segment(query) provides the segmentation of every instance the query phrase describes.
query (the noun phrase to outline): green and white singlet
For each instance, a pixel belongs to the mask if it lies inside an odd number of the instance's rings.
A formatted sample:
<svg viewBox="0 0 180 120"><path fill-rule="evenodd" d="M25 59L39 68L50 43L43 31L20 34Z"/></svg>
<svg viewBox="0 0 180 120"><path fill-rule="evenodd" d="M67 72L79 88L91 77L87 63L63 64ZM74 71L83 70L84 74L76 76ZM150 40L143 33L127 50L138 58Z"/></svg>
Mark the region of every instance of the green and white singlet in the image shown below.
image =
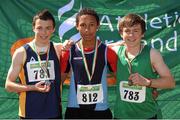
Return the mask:
<svg viewBox="0 0 180 120"><path fill-rule="evenodd" d="M128 78L130 75L128 61L126 60L125 51L125 46L120 46L118 51L118 55L117 74L117 81L116 92L117 92L116 96L116 100L114 108L114 117L117 118L136 119L145 119L150 118L157 114L158 110L158 106L156 102L153 98L152 93L153 88L149 88L144 86L134 86L136 85L130 86L128 84ZM153 71L151 64L150 57L150 52L151 48L147 46L145 46L142 50L131 62L132 73L138 73L145 77L145 78L149 78L154 79L152 78L157 78L157 74Z"/></svg>

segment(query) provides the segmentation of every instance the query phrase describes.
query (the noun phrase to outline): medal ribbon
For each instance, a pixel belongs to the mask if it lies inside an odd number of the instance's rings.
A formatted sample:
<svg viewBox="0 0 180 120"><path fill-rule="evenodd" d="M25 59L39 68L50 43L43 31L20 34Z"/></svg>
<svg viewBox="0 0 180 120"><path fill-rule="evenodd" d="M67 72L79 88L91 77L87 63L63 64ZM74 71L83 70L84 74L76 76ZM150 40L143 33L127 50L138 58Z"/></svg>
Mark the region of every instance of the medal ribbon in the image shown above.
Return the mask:
<svg viewBox="0 0 180 120"><path fill-rule="evenodd" d="M125 53L127 59L128 65L128 70L131 76L132 72L132 67L130 59L129 59L127 54ZM131 86L133 84L131 80L128 80L128 84Z"/></svg>
<svg viewBox="0 0 180 120"><path fill-rule="evenodd" d="M33 44L33 48L35 52L36 53L38 58L38 62L41 68L44 72L46 76L46 78L49 78L48 69L47 71L49 57L49 49L50 49L48 45L48 47L46 55L48 55L46 57L46 61L44 66L41 60L40 55L39 55L34 41Z"/></svg>
<svg viewBox="0 0 180 120"><path fill-rule="evenodd" d="M131 75L132 73L132 64L131 63L134 58L131 60L130 59L127 54L125 51L125 53L126 59L128 63L128 70ZM140 49L137 55L136 56L140 54L142 50L142 48L140 44ZM130 79L128 82L129 85L132 85L132 81Z"/></svg>
<svg viewBox="0 0 180 120"><path fill-rule="evenodd" d="M85 56L83 47L82 40L80 42L82 57L83 57L83 61L85 68L89 81L91 81L92 78L95 70L96 62L97 58L98 46L98 41L96 40L94 52L93 61L91 74L90 76L90 72L88 68L87 61Z"/></svg>

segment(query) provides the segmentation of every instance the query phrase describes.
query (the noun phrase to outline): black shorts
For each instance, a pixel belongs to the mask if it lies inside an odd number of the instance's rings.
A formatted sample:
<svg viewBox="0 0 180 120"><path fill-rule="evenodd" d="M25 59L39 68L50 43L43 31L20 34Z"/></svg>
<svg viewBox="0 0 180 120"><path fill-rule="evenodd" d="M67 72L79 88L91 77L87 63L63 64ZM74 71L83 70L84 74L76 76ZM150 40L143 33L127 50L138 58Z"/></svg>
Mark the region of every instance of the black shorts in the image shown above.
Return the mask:
<svg viewBox="0 0 180 120"><path fill-rule="evenodd" d="M39 118L42 119L62 119L62 115L59 116L51 118ZM33 118L21 117L20 115L19 119L21 120L26 119L36 119L38 118Z"/></svg>
<svg viewBox="0 0 180 120"><path fill-rule="evenodd" d="M69 108L69 106L66 110L65 115L65 119L112 119L112 113L110 109L109 108L105 110L99 111L90 110L86 109L76 108Z"/></svg>

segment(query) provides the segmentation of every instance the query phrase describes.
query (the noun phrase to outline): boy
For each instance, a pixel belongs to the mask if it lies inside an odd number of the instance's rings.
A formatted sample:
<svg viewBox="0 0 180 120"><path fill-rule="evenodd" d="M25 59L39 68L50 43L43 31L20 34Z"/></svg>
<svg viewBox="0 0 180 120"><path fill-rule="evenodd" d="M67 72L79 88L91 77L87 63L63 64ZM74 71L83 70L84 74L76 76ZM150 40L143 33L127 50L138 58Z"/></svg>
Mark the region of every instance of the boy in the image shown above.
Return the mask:
<svg viewBox="0 0 180 120"><path fill-rule="evenodd" d="M96 12L92 9L84 8L77 14L76 19L76 28L80 33L81 37L80 41L71 47L70 51L65 51L62 55L61 64L62 68L62 72L69 72L70 68L72 69L70 84L70 88L68 102L68 106L65 113L65 119L103 119L112 119L112 114L109 108L107 94L107 67L112 68L116 67L116 61L117 57L115 53L99 40L96 39L96 32L100 25L99 18Z"/></svg>
<svg viewBox="0 0 180 120"><path fill-rule="evenodd" d="M8 73L5 86L8 92L12 92L19 93L19 115L21 119L45 119L62 118L61 98L60 91L61 80L60 77L59 58L58 58L60 51L61 45L54 45L50 42L50 38L52 34L55 30L55 21L52 15L47 9L41 11L34 16L32 26L33 24L33 29L35 36L32 42L28 43L21 47L17 49L13 55L12 62L11 66ZM19 74L20 83L15 82Z"/></svg>
<svg viewBox="0 0 180 120"><path fill-rule="evenodd" d="M152 93L153 88L161 88L159 89L168 88L172 88L175 86L175 82L167 66L164 62L162 57L158 51L145 45L141 44L141 40L144 36L145 30L146 32L145 26L145 22L143 18L138 15L134 14L128 14L120 20L119 27L119 31L121 36L125 43L125 46L120 46L117 52L118 56L117 71L116 79L117 77L117 85L116 90L117 90L115 106L114 107L114 117L122 119L150 119L148 118L157 119L158 106L156 102L153 98ZM156 76L159 75L159 78Z"/></svg>

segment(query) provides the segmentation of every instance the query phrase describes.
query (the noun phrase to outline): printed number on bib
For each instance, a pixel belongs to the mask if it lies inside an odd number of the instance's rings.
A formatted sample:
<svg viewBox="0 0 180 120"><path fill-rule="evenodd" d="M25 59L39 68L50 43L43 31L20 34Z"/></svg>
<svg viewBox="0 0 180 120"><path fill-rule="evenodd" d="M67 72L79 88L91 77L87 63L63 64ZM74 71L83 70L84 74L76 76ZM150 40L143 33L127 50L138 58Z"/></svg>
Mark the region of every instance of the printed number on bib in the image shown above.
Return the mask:
<svg viewBox="0 0 180 120"><path fill-rule="evenodd" d="M88 93L90 94L83 93L82 96L82 100L84 103L91 102L97 102L97 98L98 94L96 93Z"/></svg>
<svg viewBox="0 0 180 120"><path fill-rule="evenodd" d="M48 62L47 73L40 67L39 62L36 61L32 61L27 63L27 69L29 82L43 81L46 80L54 80L55 78L54 63L54 61L53 60L49 60ZM42 64L46 62L44 61L42 61Z"/></svg>
<svg viewBox="0 0 180 120"><path fill-rule="evenodd" d="M129 86L127 81L121 81L120 84L120 89L119 87L121 100L129 102L140 103L144 102L145 101L146 93L146 87L144 86L134 86L136 85Z"/></svg>
<svg viewBox="0 0 180 120"><path fill-rule="evenodd" d="M46 78L46 75L43 69L39 69L41 70L34 70L35 77L36 81L38 78L42 79ZM50 76L49 69L47 69L47 76L49 79Z"/></svg>
<svg viewBox="0 0 180 120"><path fill-rule="evenodd" d="M93 104L98 103L103 101L103 95L102 86L101 84L97 84L95 85L78 85L77 88L77 98L78 104Z"/></svg>
<svg viewBox="0 0 180 120"><path fill-rule="evenodd" d="M125 95L124 93L124 99L127 99L137 101L139 100L139 92L135 92L128 90L124 90Z"/></svg>

